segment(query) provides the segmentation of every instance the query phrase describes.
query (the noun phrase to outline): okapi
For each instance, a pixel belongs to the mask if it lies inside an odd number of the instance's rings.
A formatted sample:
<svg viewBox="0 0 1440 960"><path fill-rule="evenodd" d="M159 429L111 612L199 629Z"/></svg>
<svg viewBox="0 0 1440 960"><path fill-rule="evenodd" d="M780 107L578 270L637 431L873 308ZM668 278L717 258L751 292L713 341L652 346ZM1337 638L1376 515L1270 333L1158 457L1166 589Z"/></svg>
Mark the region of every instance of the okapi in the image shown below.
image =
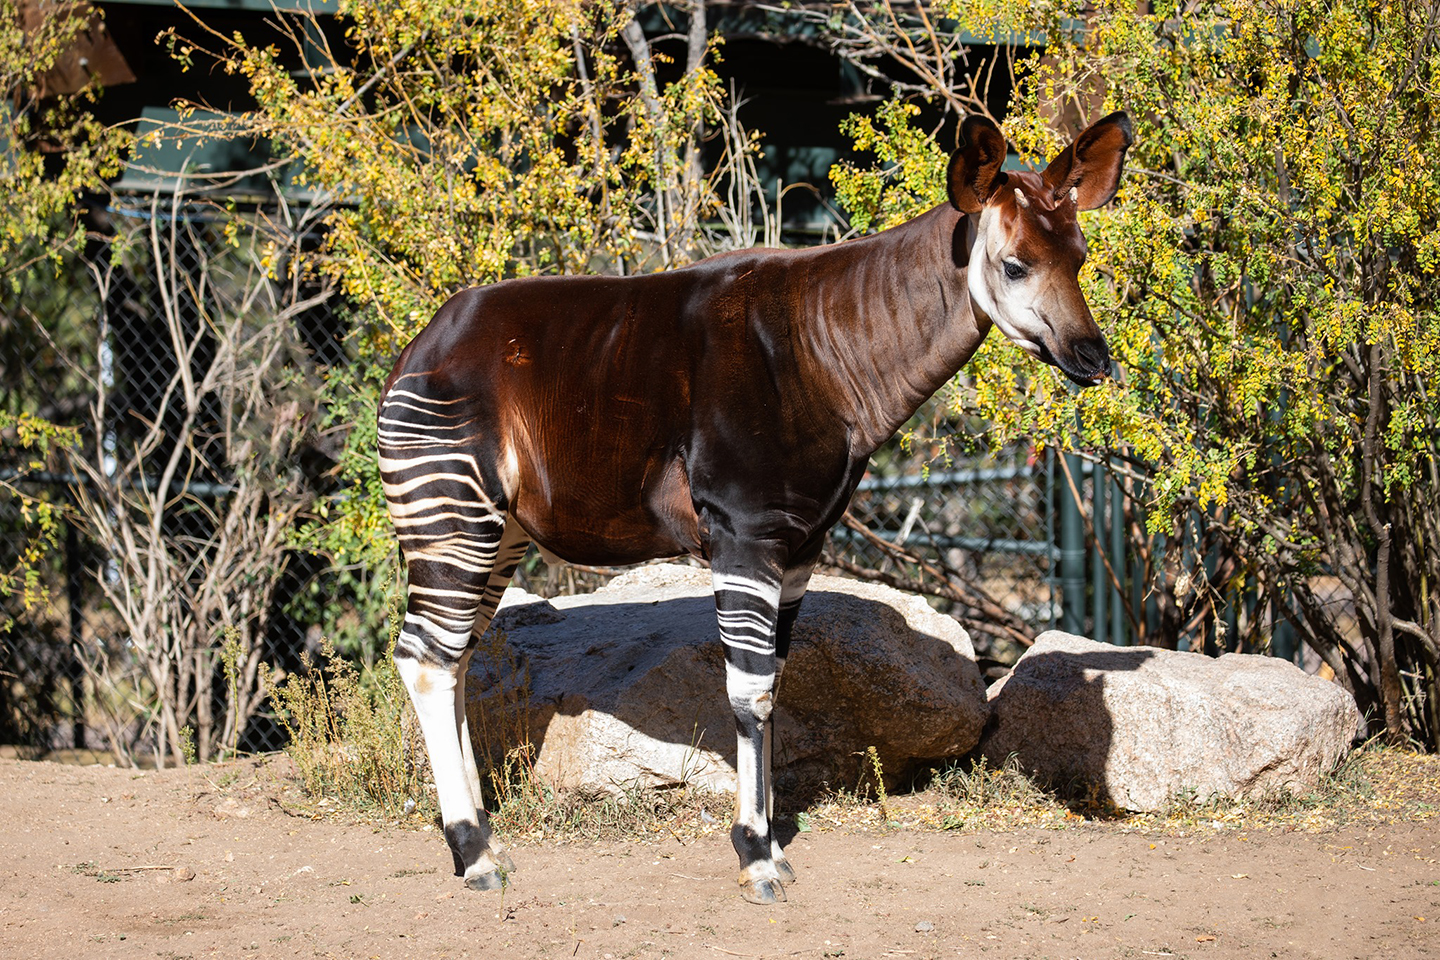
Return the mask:
<svg viewBox="0 0 1440 960"><path fill-rule="evenodd" d="M1115 112L1087 128L1040 173L1002 171L1008 143L991 120L966 118L947 172L949 202L882 233L816 249L731 251L670 272L630 277L567 276L515 279L457 293L401 353L379 407L379 459L384 488L409 574L407 612L393 655L419 715L457 875L473 890L496 889L513 865L489 829L463 708L467 664L529 542L571 563L616 565L687 554L709 561L738 741L738 792L731 838L739 857L741 894L753 903L775 903L795 876L772 832L771 714L798 609L827 532L843 514L872 453L971 358L991 326L1083 387L1103 382L1111 355L1077 282L1087 250L1076 216L1113 198L1132 137L1128 116Z"/></svg>

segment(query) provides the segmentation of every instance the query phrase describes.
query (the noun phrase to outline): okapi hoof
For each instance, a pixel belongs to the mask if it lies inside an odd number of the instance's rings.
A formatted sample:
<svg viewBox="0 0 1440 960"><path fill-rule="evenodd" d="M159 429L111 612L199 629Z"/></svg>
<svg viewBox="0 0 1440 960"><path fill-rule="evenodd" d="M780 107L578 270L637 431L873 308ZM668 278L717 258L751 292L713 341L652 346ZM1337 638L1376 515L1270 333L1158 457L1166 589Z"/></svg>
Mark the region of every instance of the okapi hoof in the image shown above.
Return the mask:
<svg viewBox="0 0 1440 960"><path fill-rule="evenodd" d="M490 855L492 860L497 864L500 870L507 874L515 872L518 869L507 851L502 850L497 852L492 850Z"/></svg>
<svg viewBox="0 0 1440 960"><path fill-rule="evenodd" d="M796 874L792 866L789 864L787 859L781 858L777 858L774 862L780 881L784 884L789 884L795 882L796 878Z"/></svg>
<svg viewBox="0 0 1440 960"><path fill-rule="evenodd" d="M474 891L480 891L503 890L506 885L506 873L501 869L493 869L487 872L466 877L464 882L467 888Z"/></svg>
<svg viewBox="0 0 1440 960"><path fill-rule="evenodd" d="M782 883L779 879L761 879L753 881L741 881L741 889L742 895L746 901L756 904L771 904L785 901L786 897Z"/></svg>

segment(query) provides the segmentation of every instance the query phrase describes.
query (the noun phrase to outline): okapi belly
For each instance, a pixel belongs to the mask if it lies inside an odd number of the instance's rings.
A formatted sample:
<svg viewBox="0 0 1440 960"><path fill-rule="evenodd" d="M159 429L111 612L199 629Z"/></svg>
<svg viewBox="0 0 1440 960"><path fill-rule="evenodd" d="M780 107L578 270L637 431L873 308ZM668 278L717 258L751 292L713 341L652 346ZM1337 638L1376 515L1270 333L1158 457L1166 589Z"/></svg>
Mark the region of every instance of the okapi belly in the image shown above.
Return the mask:
<svg viewBox="0 0 1440 960"><path fill-rule="evenodd" d="M678 459L652 464L640 478L621 478L578 464L562 479L538 464L527 464L522 456L518 488L511 504L511 513L540 548L568 562L589 565L621 565L684 555L705 556L703 540L684 471Z"/></svg>

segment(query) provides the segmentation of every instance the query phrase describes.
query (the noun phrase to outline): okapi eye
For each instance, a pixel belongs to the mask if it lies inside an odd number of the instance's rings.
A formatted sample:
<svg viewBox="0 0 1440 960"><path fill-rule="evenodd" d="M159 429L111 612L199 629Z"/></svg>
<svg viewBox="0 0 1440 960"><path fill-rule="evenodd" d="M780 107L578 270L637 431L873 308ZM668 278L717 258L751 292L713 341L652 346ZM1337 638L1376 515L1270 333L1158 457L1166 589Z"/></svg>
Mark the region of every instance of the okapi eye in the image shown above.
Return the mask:
<svg viewBox="0 0 1440 960"><path fill-rule="evenodd" d="M1019 280L1025 277L1028 271L1024 266L1017 262L1009 260L1003 262L1004 271L1007 278L1011 280Z"/></svg>

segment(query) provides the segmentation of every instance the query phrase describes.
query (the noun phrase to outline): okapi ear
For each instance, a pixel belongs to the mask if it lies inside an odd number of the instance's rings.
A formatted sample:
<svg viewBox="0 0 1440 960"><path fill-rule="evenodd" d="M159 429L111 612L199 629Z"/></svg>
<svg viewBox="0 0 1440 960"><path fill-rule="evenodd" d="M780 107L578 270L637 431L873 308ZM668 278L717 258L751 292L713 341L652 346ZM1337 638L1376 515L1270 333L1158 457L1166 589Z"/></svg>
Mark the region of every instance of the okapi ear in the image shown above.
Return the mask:
<svg viewBox="0 0 1440 960"><path fill-rule="evenodd" d="M1078 209L1085 210L1097 208L1110 201L1118 189L1126 151L1133 142L1131 122L1127 114L1123 111L1113 113L1095 122L1079 134L1071 145L1053 159L1041 176L1057 201L1074 188L1077 193Z"/></svg>
<svg viewBox="0 0 1440 960"><path fill-rule="evenodd" d="M1007 176L1001 171L1008 149L1007 142L997 126L989 119L979 115L971 115L964 120L960 129L960 144L950 159L947 174L947 186L950 203L959 211L972 214L979 213L996 188L1005 182Z"/></svg>

